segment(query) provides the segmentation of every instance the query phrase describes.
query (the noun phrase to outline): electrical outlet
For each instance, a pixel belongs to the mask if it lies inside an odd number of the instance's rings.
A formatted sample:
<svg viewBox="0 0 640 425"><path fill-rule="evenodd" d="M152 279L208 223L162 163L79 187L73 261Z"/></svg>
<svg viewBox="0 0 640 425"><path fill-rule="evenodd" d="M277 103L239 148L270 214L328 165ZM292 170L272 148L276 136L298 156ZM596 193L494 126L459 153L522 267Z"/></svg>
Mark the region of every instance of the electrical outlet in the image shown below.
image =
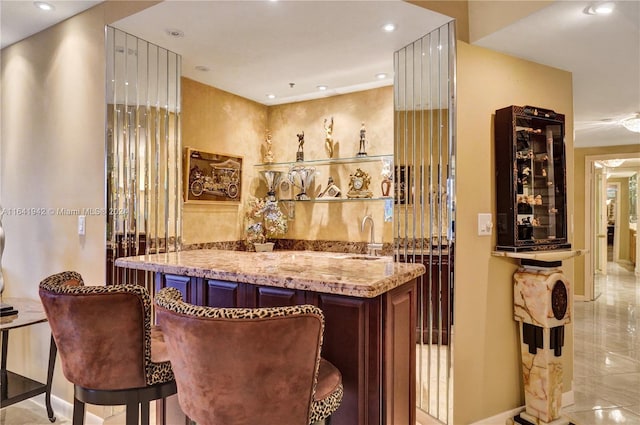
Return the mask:
<svg viewBox="0 0 640 425"><path fill-rule="evenodd" d="M493 227L492 217L492 213L478 213L478 236L484 236L491 235Z"/></svg>

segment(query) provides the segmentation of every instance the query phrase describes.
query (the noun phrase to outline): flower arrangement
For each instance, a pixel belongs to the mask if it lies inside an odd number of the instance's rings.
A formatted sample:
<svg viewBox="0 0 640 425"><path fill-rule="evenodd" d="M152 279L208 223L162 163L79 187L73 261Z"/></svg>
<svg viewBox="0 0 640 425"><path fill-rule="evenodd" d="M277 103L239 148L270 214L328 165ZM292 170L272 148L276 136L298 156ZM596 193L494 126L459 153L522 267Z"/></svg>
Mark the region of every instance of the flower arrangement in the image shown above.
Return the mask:
<svg viewBox="0 0 640 425"><path fill-rule="evenodd" d="M285 234L287 230L287 219L280 209L276 201L265 200L253 197L250 197L248 201L248 209L246 213L247 224L246 233L246 240L248 244L263 243L272 238Z"/></svg>

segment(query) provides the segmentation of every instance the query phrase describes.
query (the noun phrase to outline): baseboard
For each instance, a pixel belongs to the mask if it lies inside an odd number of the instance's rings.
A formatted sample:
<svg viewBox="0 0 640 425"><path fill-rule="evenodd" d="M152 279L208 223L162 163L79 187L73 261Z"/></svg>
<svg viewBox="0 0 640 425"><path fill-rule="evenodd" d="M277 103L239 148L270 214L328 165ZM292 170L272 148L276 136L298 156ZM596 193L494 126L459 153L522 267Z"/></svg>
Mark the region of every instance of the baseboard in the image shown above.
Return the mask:
<svg viewBox="0 0 640 425"><path fill-rule="evenodd" d="M562 395L562 408L575 404L575 399L573 390L565 392ZM573 387L573 382L572 385Z"/></svg>
<svg viewBox="0 0 640 425"><path fill-rule="evenodd" d="M584 295L575 295L575 293L573 297L574 299L574 303L575 301L582 302L586 301L586 299Z"/></svg>
<svg viewBox="0 0 640 425"><path fill-rule="evenodd" d="M57 418L62 417L66 418L71 421L73 414L73 404L53 395L51 397L51 403L54 413ZM85 411L85 418L84 425L103 425L104 419L90 412ZM46 411L44 395L40 395L27 400L42 407ZM56 421L58 424L60 421Z"/></svg>
<svg viewBox="0 0 640 425"><path fill-rule="evenodd" d="M511 419L515 416L525 410L524 406L500 413L491 417L480 420L469 425L505 425L509 419Z"/></svg>
<svg viewBox="0 0 640 425"><path fill-rule="evenodd" d="M505 425L509 419L511 419L523 411L526 407L522 406L517 408L504 412L498 414L491 417L480 420L469 425ZM574 394L573 390L571 390L562 394L562 408L566 407L575 403Z"/></svg>

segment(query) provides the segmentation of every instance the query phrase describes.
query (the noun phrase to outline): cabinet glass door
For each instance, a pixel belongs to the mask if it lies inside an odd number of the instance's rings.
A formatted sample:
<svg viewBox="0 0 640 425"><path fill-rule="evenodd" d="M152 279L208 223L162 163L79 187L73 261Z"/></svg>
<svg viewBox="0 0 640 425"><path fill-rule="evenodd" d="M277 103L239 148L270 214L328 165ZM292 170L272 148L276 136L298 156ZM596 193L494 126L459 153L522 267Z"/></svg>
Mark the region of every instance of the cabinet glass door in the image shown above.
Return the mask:
<svg viewBox="0 0 640 425"><path fill-rule="evenodd" d="M557 238L566 238L566 225L564 209L566 195L565 191L564 168L564 142L563 125L556 121L526 116L516 116L516 125L517 203L517 239L522 242L531 241L551 241Z"/></svg>

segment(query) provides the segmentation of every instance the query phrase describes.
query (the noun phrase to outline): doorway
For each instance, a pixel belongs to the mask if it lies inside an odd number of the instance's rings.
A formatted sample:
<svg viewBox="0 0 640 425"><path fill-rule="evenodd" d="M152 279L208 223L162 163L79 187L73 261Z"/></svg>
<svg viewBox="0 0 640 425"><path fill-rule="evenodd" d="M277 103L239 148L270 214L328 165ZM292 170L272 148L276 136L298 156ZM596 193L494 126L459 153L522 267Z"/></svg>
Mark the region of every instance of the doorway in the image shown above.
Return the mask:
<svg viewBox="0 0 640 425"><path fill-rule="evenodd" d="M629 153L586 156L585 161L585 245L589 251L585 263L585 300L594 300L601 294L597 282L607 274L607 262L615 262L634 269L636 274L640 273L638 266L637 213L638 198L637 187L637 179L640 172L640 158L638 154Z"/></svg>

